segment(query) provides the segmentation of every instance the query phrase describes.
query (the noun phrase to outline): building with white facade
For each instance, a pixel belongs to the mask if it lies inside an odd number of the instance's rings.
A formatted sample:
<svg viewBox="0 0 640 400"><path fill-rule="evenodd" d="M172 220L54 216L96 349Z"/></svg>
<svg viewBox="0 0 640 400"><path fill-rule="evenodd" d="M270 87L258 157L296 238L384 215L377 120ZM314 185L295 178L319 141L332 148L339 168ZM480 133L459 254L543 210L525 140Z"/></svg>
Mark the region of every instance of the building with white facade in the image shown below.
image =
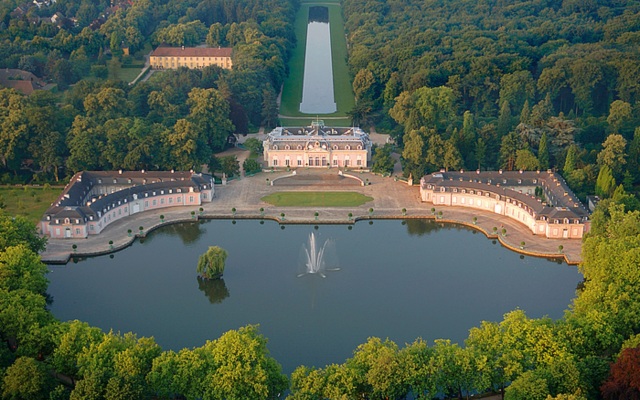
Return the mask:
<svg viewBox="0 0 640 400"><path fill-rule="evenodd" d="M308 127L279 127L270 132L267 138L263 143L263 150L264 160L268 166L276 168L283 167L299 168L299 167L364 169L368 167L371 157L371 141L368 134L358 127L344 128L331 128L325 127L322 121L317 121Z"/></svg>
<svg viewBox="0 0 640 400"><path fill-rule="evenodd" d="M195 208L206 202L211 202L214 194L214 187L212 177L208 175L185 172L163 171L83 171L75 174L58 198L45 213L40 222L41 234L54 238L85 238L89 235L98 234L113 222L137 213L167 207L191 206Z"/></svg>
<svg viewBox="0 0 640 400"><path fill-rule="evenodd" d="M590 229L589 212L569 188L563 178L557 173L549 171L500 171L446 172L442 171L425 176L421 179L420 192L422 201L438 205L466 207L490 212L516 220L529 228L533 234L553 238L580 239Z"/></svg>

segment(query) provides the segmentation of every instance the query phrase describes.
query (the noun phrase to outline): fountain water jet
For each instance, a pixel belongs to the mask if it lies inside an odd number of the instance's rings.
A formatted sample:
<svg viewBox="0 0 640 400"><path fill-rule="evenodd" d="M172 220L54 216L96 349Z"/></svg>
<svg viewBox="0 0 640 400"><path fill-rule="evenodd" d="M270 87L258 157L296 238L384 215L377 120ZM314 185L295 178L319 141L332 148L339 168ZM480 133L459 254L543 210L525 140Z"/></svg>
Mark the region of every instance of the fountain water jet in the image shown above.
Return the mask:
<svg viewBox="0 0 640 400"><path fill-rule="evenodd" d="M340 269L337 265L335 254L335 249L334 242L328 238L321 247L319 246L314 233L312 232L309 236L308 245L301 248L301 263L304 271L297 276L300 277L309 274L317 274L324 278L327 276L323 272L330 271L335 271ZM327 263L331 263L332 268L327 268Z"/></svg>

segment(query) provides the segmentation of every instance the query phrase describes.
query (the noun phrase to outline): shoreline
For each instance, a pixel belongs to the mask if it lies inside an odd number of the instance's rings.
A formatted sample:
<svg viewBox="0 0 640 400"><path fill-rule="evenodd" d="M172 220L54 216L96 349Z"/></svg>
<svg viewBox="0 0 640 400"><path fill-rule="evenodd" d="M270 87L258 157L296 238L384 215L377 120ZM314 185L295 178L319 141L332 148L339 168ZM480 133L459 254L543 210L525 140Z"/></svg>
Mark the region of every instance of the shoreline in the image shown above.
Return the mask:
<svg viewBox="0 0 640 400"><path fill-rule="evenodd" d="M211 219L241 220L245 219L274 221L282 225L304 224L309 225L352 225L360 221L422 219L442 223L464 226L481 232L490 240L497 240L503 246L517 253L530 256L563 260L569 265L578 265L581 260L581 240L571 239L550 239L533 235L526 226L508 218L495 219L495 214L453 206L438 206L438 211L444 212L441 217L431 212L432 204L420 202L418 186L409 186L405 183L392 177L383 177L370 173L361 173L371 183L366 186L355 185L321 186L308 185L292 186L265 185L265 179L268 175L271 181L288 173L282 171L262 173L234 180L226 185L216 185L216 198L210 203L202 203L203 213L196 209L194 216L190 207L172 207L149 211L110 224L100 235L92 235L84 239L49 239L46 250L41 255L42 261L48 264L66 264L74 257L86 257L111 254L130 246L139 238L144 238L151 232L163 226L178 223L190 223ZM259 200L265 195L283 190L290 191L353 191L372 197L372 201L358 207L276 207ZM313 170L303 169L297 174L334 174L332 170ZM506 237L492 229L497 226L507 228ZM564 247L562 253L557 249L560 244ZM286 214L284 221L280 216L281 212ZM372 215L368 212L369 208L375 209ZM523 249L520 244L523 240L526 244ZM315 211L319 213L318 219L314 215ZM264 213L260 213L259 208L264 208ZM165 219L161 220L159 215L164 215ZM71 248L75 243L78 249ZM144 226L142 232L137 228ZM348 213L354 214L350 219ZM131 236L126 232L132 230Z"/></svg>

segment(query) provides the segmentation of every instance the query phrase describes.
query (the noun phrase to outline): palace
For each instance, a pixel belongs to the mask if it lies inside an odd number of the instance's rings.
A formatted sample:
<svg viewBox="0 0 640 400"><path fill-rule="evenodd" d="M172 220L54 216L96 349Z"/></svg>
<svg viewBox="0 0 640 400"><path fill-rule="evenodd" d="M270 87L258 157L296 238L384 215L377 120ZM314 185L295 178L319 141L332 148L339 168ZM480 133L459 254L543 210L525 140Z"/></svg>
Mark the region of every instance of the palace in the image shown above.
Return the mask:
<svg viewBox="0 0 640 400"><path fill-rule="evenodd" d="M569 188L564 180L559 174L549 171L501 171L447 172L443 171L424 176L421 180L420 191L422 201L440 205L467 207L492 212L516 220L529 228L533 234L553 238L580 239L590 229L589 212Z"/></svg>
<svg viewBox="0 0 640 400"><path fill-rule="evenodd" d="M193 69L200 69L212 65L216 65L224 69L231 69L233 64L232 61L232 48L183 47L172 47L160 46L151 53L149 61L152 68L157 69L176 69L182 67Z"/></svg>
<svg viewBox="0 0 640 400"><path fill-rule="evenodd" d="M113 222L137 213L166 207L187 206L197 207L204 202L211 202L214 195L214 186L211 176L189 172L159 171L151 171L147 172L143 171L86 171L75 173L59 197L45 213L40 223L41 233L54 238L85 238L89 235L98 234Z"/></svg>
<svg viewBox="0 0 640 400"><path fill-rule="evenodd" d="M288 128L278 127L268 134L268 138L263 143L264 159L269 167L322 167L326 168L333 167L339 167L359 169L367 168L371 157L371 141L368 135L358 127L344 128L325 128L323 121L316 121L309 127Z"/></svg>

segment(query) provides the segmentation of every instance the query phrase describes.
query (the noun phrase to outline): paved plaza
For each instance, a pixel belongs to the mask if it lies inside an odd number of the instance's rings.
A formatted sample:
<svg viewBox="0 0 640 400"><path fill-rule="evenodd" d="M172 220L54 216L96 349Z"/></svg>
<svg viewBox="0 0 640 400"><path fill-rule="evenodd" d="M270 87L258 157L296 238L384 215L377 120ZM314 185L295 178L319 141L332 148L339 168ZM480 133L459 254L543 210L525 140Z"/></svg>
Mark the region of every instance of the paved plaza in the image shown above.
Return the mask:
<svg viewBox="0 0 640 400"><path fill-rule="evenodd" d="M211 203L204 203L202 213L198 208L174 207L146 212L112 223L100 235L92 235L85 239L50 239L46 251L42 254L43 262L64 263L73 255L85 256L109 253L131 245L138 236L143 236L162 225L197 219L220 218L237 219L262 218L260 208L264 208L264 217L286 224L351 224L363 219L382 219L437 218L431 211L432 204L420 202L419 185L410 186L406 183L393 177L384 177L368 172L353 172L352 174L368 184L363 186L356 180L338 176L338 169L299 169L295 178L285 178L292 172L281 171L260 173L254 176L232 180L225 185L216 185L215 197ZM581 259L581 240L550 239L533 235L529 229L515 221L489 212L458 207L441 207L436 208L444 214L436 220L443 223L458 223L480 230L490 238L498 240L506 247L525 254L546 257L564 257L569 264L578 264ZM261 201L262 197L277 191L353 191L372 197L372 201L359 207L331 207L327 208L291 207L276 207ZM494 227L507 229L506 237L492 232ZM281 220L280 214L285 213L285 221ZM374 209L372 217L369 213L370 208ZM560 253L558 245L565 247ZM319 213L318 220L314 215L315 211ZM348 218L349 213L353 213L353 219ZM519 245L524 241L524 249ZM127 234L130 228L133 235ZM76 244L75 252L71 247ZM234 217L233 208L237 209ZM159 216L164 215L164 222ZM139 229L144 228L141 235Z"/></svg>

